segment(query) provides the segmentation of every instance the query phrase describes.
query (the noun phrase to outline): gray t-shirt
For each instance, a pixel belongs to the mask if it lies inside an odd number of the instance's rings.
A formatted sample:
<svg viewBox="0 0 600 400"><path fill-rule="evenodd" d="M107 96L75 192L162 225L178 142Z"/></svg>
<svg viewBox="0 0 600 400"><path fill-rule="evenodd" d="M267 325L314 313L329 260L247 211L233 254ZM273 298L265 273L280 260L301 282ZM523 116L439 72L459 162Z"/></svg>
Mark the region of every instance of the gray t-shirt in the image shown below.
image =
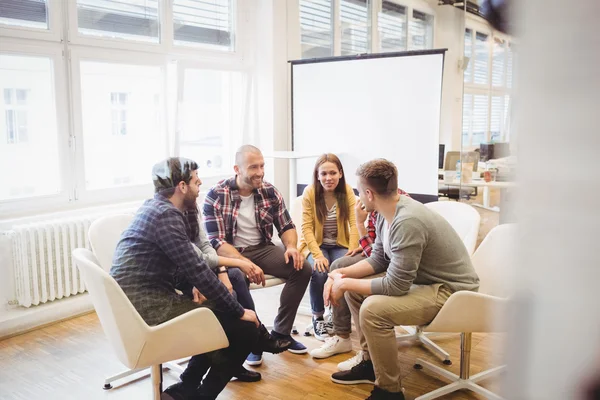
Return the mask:
<svg viewBox="0 0 600 400"><path fill-rule="evenodd" d="M444 283L451 291L468 290L478 290L479 281L466 248L457 233L443 217L420 203L406 196L400 196L392 223L387 228L385 218L380 214L377 219L376 230L377 235L371 255L367 260L377 273L386 272L384 277L373 279L371 285L372 293L394 296L406 295L412 284L425 285Z"/></svg>

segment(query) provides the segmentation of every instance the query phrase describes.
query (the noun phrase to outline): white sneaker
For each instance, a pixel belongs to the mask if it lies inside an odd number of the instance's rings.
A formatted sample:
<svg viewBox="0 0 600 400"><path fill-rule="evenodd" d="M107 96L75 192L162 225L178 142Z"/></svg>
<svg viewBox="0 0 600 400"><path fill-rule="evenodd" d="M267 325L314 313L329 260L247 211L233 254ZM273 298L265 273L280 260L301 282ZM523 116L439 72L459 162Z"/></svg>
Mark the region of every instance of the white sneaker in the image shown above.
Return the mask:
<svg viewBox="0 0 600 400"><path fill-rule="evenodd" d="M337 354L348 352L352 351L352 343L350 338L345 339L338 336L333 336L333 337L326 339L324 344L320 347L311 351L310 354L313 358L319 358L317 359L327 358Z"/></svg>
<svg viewBox="0 0 600 400"><path fill-rule="evenodd" d="M356 355L349 359L345 361L338 364L338 370L341 371L347 371L351 370L354 366L358 365L363 359L363 351L361 350L362 351L358 351Z"/></svg>

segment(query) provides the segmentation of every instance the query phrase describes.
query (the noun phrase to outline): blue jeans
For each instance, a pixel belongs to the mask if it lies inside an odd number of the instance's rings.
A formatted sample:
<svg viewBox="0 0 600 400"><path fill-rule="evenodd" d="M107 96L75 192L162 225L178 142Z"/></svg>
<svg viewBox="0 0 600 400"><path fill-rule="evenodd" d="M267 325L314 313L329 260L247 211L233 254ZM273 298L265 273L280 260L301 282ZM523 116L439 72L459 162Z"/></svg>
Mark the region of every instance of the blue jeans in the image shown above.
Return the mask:
<svg viewBox="0 0 600 400"><path fill-rule="evenodd" d="M311 308L314 315L318 316L322 316L324 312L324 304L323 295L324 285L328 278L328 271L324 272L319 272L314 266L314 259L311 253L307 258L307 260L313 269L309 289ZM321 245L320 248L324 256L329 262L329 267L336 260L344 256L348 252L347 248L342 247L335 245Z"/></svg>
<svg viewBox="0 0 600 400"><path fill-rule="evenodd" d="M238 268L229 268L227 273L234 291L236 294L238 302L246 309L255 310L255 305L249 290L249 280L242 271Z"/></svg>

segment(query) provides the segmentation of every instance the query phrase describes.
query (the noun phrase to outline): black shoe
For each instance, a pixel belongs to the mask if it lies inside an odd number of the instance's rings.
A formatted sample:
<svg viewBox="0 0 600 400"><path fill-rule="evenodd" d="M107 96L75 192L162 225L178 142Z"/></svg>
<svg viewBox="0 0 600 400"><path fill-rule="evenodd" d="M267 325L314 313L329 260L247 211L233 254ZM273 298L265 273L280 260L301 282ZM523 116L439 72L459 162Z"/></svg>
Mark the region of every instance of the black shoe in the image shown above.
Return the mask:
<svg viewBox="0 0 600 400"><path fill-rule="evenodd" d="M261 374L257 372L249 370L246 369L242 366L239 372L236 373L232 376L235 378L239 381L244 382L256 382L261 380Z"/></svg>
<svg viewBox="0 0 600 400"><path fill-rule="evenodd" d="M375 386L370 395L366 400L405 400L404 394L401 392L389 392L380 388L377 386Z"/></svg>
<svg viewBox="0 0 600 400"><path fill-rule="evenodd" d="M342 371L332 374L331 379L334 382L340 384L357 384L361 383L374 384L375 382L375 376L372 361L370 360L363 360L358 364L348 371Z"/></svg>
<svg viewBox="0 0 600 400"><path fill-rule="evenodd" d="M294 342L285 337L281 338L276 338L268 332L265 326L261 324L259 328L259 339L257 347L259 351L253 351L254 354L258 354L264 352L266 352L274 354L278 354L288 349Z"/></svg>
<svg viewBox="0 0 600 400"><path fill-rule="evenodd" d="M197 386L187 384L187 385L182 382L178 382L168 387L161 395L161 400L186 400L195 398Z"/></svg>

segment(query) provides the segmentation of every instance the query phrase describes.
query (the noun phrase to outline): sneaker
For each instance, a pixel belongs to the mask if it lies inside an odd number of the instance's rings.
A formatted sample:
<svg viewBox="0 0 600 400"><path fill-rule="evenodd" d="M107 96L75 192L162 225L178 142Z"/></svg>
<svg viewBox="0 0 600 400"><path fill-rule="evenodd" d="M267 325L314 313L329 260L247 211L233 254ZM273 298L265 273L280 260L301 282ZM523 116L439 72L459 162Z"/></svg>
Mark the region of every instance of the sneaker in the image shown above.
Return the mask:
<svg viewBox="0 0 600 400"><path fill-rule="evenodd" d="M262 353L254 354L256 353L251 353L247 356L246 361L246 363L251 366L258 366L262 364L263 360Z"/></svg>
<svg viewBox="0 0 600 400"><path fill-rule="evenodd" d="M325 339L329 338L329 335L326 329L325 324L323 317L321 317L315 318L313 315L312 320L312 322L313 330L315 338L321 341L325 341Z"/></svg>
<svg viewBox="0 0 600 400"><path fill-rule="evenodd" d="M357 354L353 357L343 362L340 362L337 366L339 371L349 371L353 367L359 364L363 359L363 352L362 350L357 352Z"/></svg>
<svg viewBox="0 0 600 400"><path fill-rule="evenodd" d="M347 371L342 371L332 374L331 379L334 383L343 384L360 384L358 383L375 384L375 377L373 365L371 360L362 360L358 365L354 366L351 370Z"/></svg>
<svg viewBox="0 0 600 400"><path fill-rule="evenodd" d="M292 335L284 335L272 330L270 335L276 339L286 339L291 341L291 345L289 346L287 350L292 353L297 354L304 354L308 352L307 348L301 343L295 340L290 336Z"/></svg>
<svg viewBox="0 0 600 400"><path fill-rule="evenodd" d="M375 386L370 395L366 400L405 400L405 396L404 396L403 392L389 392L376 386Z"/></svg>
<svg viewBox="0 0 600 400"><path fill-rule="evenodd" d="M352 343L350 338L345 339L338 336L334 336L327 339L324 344L320 347L311 351L310 354L313 358L321 359L330 357L336 354L338 354L352 351Z"/></svg>

